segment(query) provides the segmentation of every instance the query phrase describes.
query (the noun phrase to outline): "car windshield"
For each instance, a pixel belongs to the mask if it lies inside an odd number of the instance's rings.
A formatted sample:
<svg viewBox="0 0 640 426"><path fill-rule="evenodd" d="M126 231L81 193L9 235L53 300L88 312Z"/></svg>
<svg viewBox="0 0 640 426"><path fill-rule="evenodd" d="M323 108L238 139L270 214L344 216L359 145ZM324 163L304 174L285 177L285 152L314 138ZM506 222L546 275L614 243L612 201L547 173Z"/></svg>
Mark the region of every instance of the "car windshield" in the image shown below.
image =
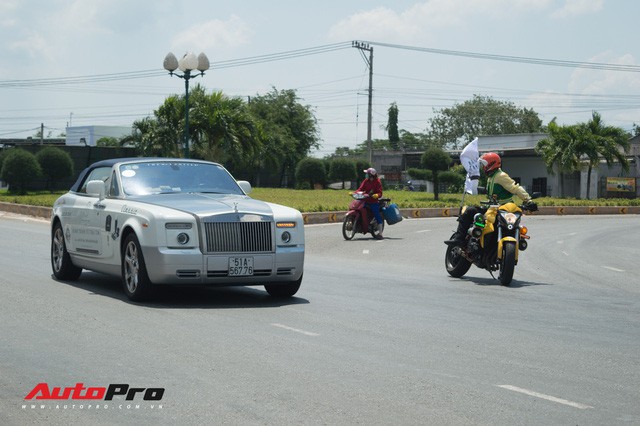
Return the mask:
<svg viewBox="0 0 640 426"><path fill-rule="evenodd" d="M159 161L155 162L125 163L119 166L120 174L124 193L128 195L148 195L153 194L195 192L229 194L244 194L232 176L221 166L216 164L181 161Z"/></svg>

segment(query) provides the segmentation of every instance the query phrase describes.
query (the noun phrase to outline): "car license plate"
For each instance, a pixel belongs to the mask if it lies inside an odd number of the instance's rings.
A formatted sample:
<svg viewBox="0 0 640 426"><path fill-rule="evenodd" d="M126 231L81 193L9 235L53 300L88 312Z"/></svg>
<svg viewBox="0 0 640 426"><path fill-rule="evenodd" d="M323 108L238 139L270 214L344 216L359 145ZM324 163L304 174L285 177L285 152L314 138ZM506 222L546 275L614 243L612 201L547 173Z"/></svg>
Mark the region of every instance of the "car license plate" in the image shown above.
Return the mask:
<svg viewBox="0 0 640 426"><path fill-rule="evenodd" d="M229 260L228 276L253 276L253 257L230 257Z"/></svg>

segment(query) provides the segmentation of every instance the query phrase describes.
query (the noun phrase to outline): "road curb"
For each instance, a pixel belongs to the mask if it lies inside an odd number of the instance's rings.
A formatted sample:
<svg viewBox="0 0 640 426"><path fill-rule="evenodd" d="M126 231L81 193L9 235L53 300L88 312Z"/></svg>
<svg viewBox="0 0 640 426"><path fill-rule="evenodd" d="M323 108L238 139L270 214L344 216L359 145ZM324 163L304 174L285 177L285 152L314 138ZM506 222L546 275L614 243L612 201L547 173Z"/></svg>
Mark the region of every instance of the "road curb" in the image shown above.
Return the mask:
<svg viewBox="0 0 640 426"><path fill-rule="evenodd" d="M52 212L52 208L48 207L34 206L4 202L0 202L0 211L43 218L50 219Z"/></svg>
<svg viewBox="0 0 640 426"><path fill-rule="evenodd" d="M640 214L640 206L540 206L539 211L529 214L538 215L604 215L627 214ZM445 207L441 208L404 208L400 209L402 216L406 218L456 217L459 211L459 207ZM11 203L4 202L0 202L0 211L49 219L51 218L52 208ZM336 211L332 212L313 212L303 213L304 224L338 223L343 221L346 211Z"/></svg>

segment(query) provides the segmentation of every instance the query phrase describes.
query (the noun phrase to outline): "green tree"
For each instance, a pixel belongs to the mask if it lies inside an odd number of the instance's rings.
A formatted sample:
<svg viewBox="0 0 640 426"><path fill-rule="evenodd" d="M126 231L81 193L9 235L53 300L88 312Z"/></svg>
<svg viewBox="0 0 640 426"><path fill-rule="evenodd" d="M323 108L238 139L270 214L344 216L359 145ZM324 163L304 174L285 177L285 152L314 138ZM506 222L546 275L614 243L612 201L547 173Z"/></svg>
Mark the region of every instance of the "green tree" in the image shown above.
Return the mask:
<svg viewBox="0 0 640 426"><path fill-rule="evenodd" d="M629 171L629 164L625 155L630 149L629 134L620 128L612 126L606 126L603 121L600 114L594 111L589 122L578 125L578 132L579 136L575 141L575 146L568 148L574 151L576 156L582 158L584 155L587 159L587 185L586 198L590 199L590 194L591 172L593 167L597 167L602 158L610 169L616 161L620 163L624 171Z"/></svg>
<svg viewBox="0 0 640 426"><path fill-rule="evenodd" d="M61 179L73 176L74 171L73 162L71 156L66 152L59 148L53 147L45 147L37 152L35 156L40 166L43 178L45 176L47 189L52 190L56 188L55 183Z"/></svg>
<svg viewBox="0 0 640 426"><path fill-rule="evenodd" d="M100 137L96 142L96 146L99 147L118 147L120 146L120 142L117 138L113 137Z"/></svg>
<svg viewBox="0 0 640 426"><path fill-rule="evenodd" d="M562 197L564 193L564 174L579 170L579 161L577 153L574 149L580 136L578 126L559 126L555 118L548 124L548 137L541 140L537 143L535 150L542 158L545 163L547 170L551 175L555 175L556 171L560 174L560 196Z"/></svg>
<svg viewBox="0 0 640 426"><path fill-rule="evenodd" d="M161 145L156 137L158 126L157 120L151 117L146 117L142 119L134 121L131 135L124 137L121 141L121 145L133 145L137 150L140 155L145 157L150 156L163 156L163 150Z"/></svg>
<svg viewBox="0 0 640 426"><path fill-rule="evenodd" d="M398 125L398 121L399 111L396 103L394 101L388 109L388 122L386 128L388 135L389 144L393 150L399 150L399 143L400 139Z"/></svg>
<svg viewBox="0 0 640 426"><path fill-rule="evenodd" d="M432 172L434 187L434 199L439 200L439 173L448 169L448 168L451 163L451 157L443 150L439 148L431 148L426 150L421 159L421 163L424 168Z"/></svg>
<svg viewBox="0 0 640 426"><path fill-rule="evenodd" d="M296 170L296 164L313 151L319 147L319 132L317 126L317 121L310 106L302 105L294 90L278 90L274 88L271 92L251 98L249 108L252 114L258 121L265 136L263 142L263 149L259 154L259 158L268 158L279 163L279 167L282 185L288 185L287 176Z"/></svg>
<svg viewBox="0 0 640 426"><path fill-rule="evenodd" d="M345 189L345 181L351 181L357 179L356 163L352 160L342 158L338 158L330 161L330 167L329 174L330 178L334 181L338 181L342 182L342 189Z"/></svg>
<svg viewBox="0 0 640 426"><path fill-rule="evenodd" d="M326 182L326 169L322 160L315 158L307 157L298 162L295 170L296 186L303 189L308 188L313 188L317 184L324 185Z"/></svg>
<svg viewBox="0 0 640 426"><path fill-rule="evenodd" d="M438 142L441 147L447 147L457 149L463 146L465 142L471 140L479 135L492 135L539 132L543 130L541 120L538 115L533 109L521 108L510 102L498 101L486 96L474 95L472 99L450 108L446 108L436 111L436 116L429 120L430 128L427 133L430 139Z"/></svg>
<svg viewBox="0 0 640 426"><path fill-rule="evenodd" d="M21 194L25 194L29 184L41 175L41 168L35 156L29 152L18 148L12 148L6 155L2 164L2 169L0 172L0 178L8 183L10 192L18 192Z"/></svg>
<svg viewBox="0 0 640 426"><path fill-rule="evenodd" d="M252 116L246 103L240 97L230 98L218 91L207 95L201 86L196 86L191 97L194 106L190 126L193 138L193 153L199 158L222 163L232 171L246 168L256 160L260 158L262 144L261 134L257 120Z"/></svg>

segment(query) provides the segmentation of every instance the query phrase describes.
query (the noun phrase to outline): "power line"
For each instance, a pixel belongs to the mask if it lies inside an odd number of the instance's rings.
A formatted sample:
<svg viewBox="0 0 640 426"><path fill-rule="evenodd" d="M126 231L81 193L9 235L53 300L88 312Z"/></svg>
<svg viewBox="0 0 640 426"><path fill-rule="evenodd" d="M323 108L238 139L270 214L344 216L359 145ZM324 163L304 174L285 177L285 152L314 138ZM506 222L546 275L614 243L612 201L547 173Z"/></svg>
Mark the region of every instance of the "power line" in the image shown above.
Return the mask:
<svg viewBox="0 0 640 426"><path fill-rule="evenodd" d="M578 68L584 68L606 70L632 72L640 72L640 66L636 65L614 64L591 62L572 61L549 59L502 55L477 53L471 52L419 47L368 41L364 41L364 43L398 49L418 51L422 52L454 56L458 56L501 61L542 65L556 66Z"/></svg>

